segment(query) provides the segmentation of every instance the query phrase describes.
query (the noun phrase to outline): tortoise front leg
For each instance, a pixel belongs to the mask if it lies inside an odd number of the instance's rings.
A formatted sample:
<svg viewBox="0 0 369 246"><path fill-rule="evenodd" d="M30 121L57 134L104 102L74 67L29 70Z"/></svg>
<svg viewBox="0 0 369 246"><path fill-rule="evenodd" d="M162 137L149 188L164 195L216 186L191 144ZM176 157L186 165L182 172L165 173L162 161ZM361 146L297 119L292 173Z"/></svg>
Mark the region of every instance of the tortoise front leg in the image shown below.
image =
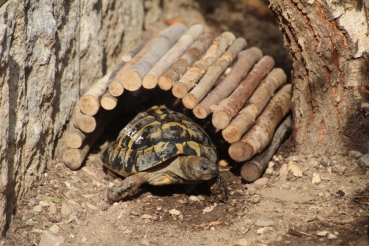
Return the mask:
<svg viewBox="0 0 369 246"><path fill-rule="evenodd" d="M148 173L140 172L142 173L137 173L124 179L121 183L112 187L108 188L107 194L107 198L110 203L119 201L127 197L127 196L131 196L135 194L140 186L144 183L147 182L149 175Z"/></svg>
<svg viewBox="0 0 369 246"><path fill-rule="evenodd" d="M228 192L225 180L220 176L222 175L218 175L216 178L209 181L210 190L216 202L226 202L228 198Z"/></svg>

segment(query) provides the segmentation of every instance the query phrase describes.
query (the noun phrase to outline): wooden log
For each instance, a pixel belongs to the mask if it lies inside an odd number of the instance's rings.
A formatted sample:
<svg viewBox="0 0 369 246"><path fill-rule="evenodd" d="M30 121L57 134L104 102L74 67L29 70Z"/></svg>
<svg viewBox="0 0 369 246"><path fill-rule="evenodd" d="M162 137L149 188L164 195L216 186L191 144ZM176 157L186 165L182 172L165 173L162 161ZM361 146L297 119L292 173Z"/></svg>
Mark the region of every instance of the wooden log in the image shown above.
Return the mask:
<svg viewBox="0 0 369 246"><path fill-rule="evenodd" d="M135 63L146 53L148 46L148 39L144 39L141 43L132 50L126 55L122 58L122 62L118 63L114 70L109 78L109 91L108 89L109 94L108 94L103 95L109 97L112 96L117 97L123 94L124 90L123 84L122 83L122 79L123 73L129 69ZM103 101L107 101L112 102L111 98L105 98L107 99Z"/></svg>
<svg viewBox="0 0 369 246"><path fill-rule="evenodd" d="M269 146L259 155L253 158L253 159L242 164L241 170L240 172L243 179L248 182L253 182L260 178L266 169L268 165L273 156L284 141L288 137L292 130L292 117L288 115L278 127Z"/></svg>
<svg viewBox="0 0 369 246"><path fill-rule="evenodd" d="M276 127L288 112L291 108L291 98L292 86L291 84L287 84L278 91L275 96L271 99L266 107L262 113L257 119L255 124L238 142L231 144L228 150L230 156L234 161L240 162L248 160L254 156L262 151L271 141Z"/></svg>
<svg viewBox="0 0 369 246"><path fill-rule="evenodd" d="M76 129L73 124L70 124L65 134L65 135L64 139L67 146L71 148L78 148L82 146L84 140L85 140L87 135L79 130L80 129Z"/></svg>
<svg viewBox="0 0 369 246"><path fill-rule="evenodd" d="M270 72L264 80L255 91L245 106L231 122L222 132L224 139L229 143L233 143L238 141L252 126L254 124L257 117L263 110L270 99L274 94L276 90L286 83L286 75L283 70L279 68L275 68Z"/></svg>
<svg viewBox="0 0 369 246"><path fill-rule="evenodd" d="M93 145L105 129L107 125L110 121L108 120L104 120L106 121L101 121L101 124L99 124L98 128L87 137L80 148L76 149L73 148L65 150L63 154L63 161L70 169L75 170L81 167L82 164L90 150Z"/></svg>
<svg viewBox="0 0 369 246"><path fill-rule="evenodd" d="M74 107L74 111L72 117L72 122L74 126L78 129L79 129L85 133L90 133L94 131L97 125L96 120L94 117L83 114L80 110L79 103L78 101Z"/></svg>
<svg viewBox="0 0 369 246"><path fill-rule="evenodd" d="M214 33L204 33L199 37L181 57L169 68L165 71L163 75L159 78L158 83L159 87L163 90L170 90L175 82L177 82L180 78L186 71L188 67L192 65L196 61L200 59L200 58L209 47L214 39Z"/></svg>
<svg viewBox="0 0 369 246"><path fill-rule="evenodd" d="M188 29L182 24L178 23L171 26L163 31L157 36L152 39L149 44L147 51L144 56L122 75L122 81L124 88L130 91L136 91L141 87L143 78L156 63L174 44Z"/></svg>
<svg viewBox="0 0 369 246"><path fill-rule="evenodd" d="M236 116L240 110L241 110L245 103L250 97L262 80L269 72L273 68L274 64L274 59L269 56L264 56L253 68L247 76L240 84L232 94L227 98L221 101L218 106L212 117L212 122L215 127L219 129L223 129L228 126L232 118Z"/></svg>
<svg viewBox="0 0 369 246"><path fill-rule="evenodd" d="M259 48L253 47L240 52L236 61L232 69L222 82L209 93L193 110L193 112L197 118L204 119L209 115L211 111L210 109L211 105L215 105L228 96L236 89L239 84L246 76L255 63L259 61L263 56L262 52Z"/></svg>
<svg viewBox="0 0 369 246"><path fill-rule="evenodd" d="M232 44L235 39L235 35L229 32L224 32L223 34L215 39L204 55L200 60L195 62L185 73L178 82L173 85L172 92L175 97L180 98L186 95L191 88L193 88L200 79L205 73L209 67L211 65L224 53L228 46Z"/></svg>
<svg viewBox="0 0 369 246"><path fill-rule="evenodd" d="M107 74L96 83L79 99L79 103L80 109L82 113L89 116L93 116L97 113L100 108L100 101L101 97L105 94L108 84L109 80L109 74Z"/></svg>
<svg viewBox="0 0 369 246"><path fill-rule="evenodd" d="M110 94L110 92L106 92L102 98L100 102L101 106L106 110L111 110L115 108L117 104L118 100L118 99Z"/></svg>
<svg viewBox="0 0 369 246"><path fill-rule="evenodd" d="M233 43L221 57L211 66L209 68L205 74L201 79L197 85L192 91L184 96L182 100L183 104L186 108L193 109L205 96L211 89L216 81L233 62L241 50L245 48L247 44L246 40L243 38L237 38Z"/></svg>
<svg viewBox="0 0 369 246"><path fill-rule="evenodd" d="M177 42L155 65L147 74L143 79L142 86L147 89L151 89L156 87L159 78L164 72L167 69L186 51L189 47L204 31L203 25L197 24L191 27Z"/></svg>

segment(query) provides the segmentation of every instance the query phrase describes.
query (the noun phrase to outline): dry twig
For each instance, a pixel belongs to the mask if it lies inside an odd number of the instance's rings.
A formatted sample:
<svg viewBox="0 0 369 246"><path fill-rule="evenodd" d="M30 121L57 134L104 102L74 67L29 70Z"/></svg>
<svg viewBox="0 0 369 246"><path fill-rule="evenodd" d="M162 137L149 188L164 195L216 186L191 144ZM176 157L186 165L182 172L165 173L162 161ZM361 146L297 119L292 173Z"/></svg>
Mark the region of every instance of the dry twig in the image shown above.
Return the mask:
<svg viewBox="0 0 369 246"><path fill-rule="evenodd" d="M222 101L221 101L213 115L212 122L215 127L219 129L223 129L228 126L232 118L236 116L250 97L261 81L269 72L273 68L274 64L274 59L269 56L264 56L254 67L251 71L247 76L230 96Z"/></svg>
<svg viewBox="0 0 369 246"><path fill-rule="evenodd" d="M286 76L283 70L279 68L275 68L270 72L255 91L245 106L231 122L222 132L222 134L225 140L230 143L233 143L239 140L252 126L254 124L257 117L263 110L270 99L274 94L277 89L283 85L286 81Z"/></svg>
<svg viewBox="0 0 369 246"><path fill-rule="evenodd" d="M214 38L214 33L203 33L190 47L171 67L167 69L164 73L159 79L158 83L159 87L163 90L170 90L175 82L177 82L180 78L186 71L188 67L192 65L195 61L199 60L203 53L208 49L212 42Z"/></svg>
<svg viewBox="0 0 369 246"><path fill-rule="evenodd" d="M171 26L163 31L157 36L153 38L150 42L148 49L144 56L122 75L122 81L124 88L130 91L136 91L141 87L143 78L163 55L165 55L167 52L174 44L188 29L182 24L178 23Z"/></svg>
<svg viewBox="0 0 369 246"><path fill-rule="evenodd" d="M189 90L195 86L195 85L200 79L208 69L210 65L211 65L218 59L220 55L222 55L229 45L231 45L235 39L235 37L232 33L228 32L224 32L223 34L215 39L202 58L193 64L173 87L172 90L173 95L178 98L181 98L186 95Z"/></svg>
<svg viewBox="0 0 369 246"><path fill-rule="evenodd" d="M193 110L193 112L197 118L203 119L207 117L210 113L210 107L217 104L232 93L243 79L245 78L247 74L256 62L262 58L262 51L255 47L253 47L240 52L236 61L231 71L220 84L211 91Z"/></svg>
<svg viewBox="0 0 369 246"><path fill-rule="evenodd" d="M189 93L184 96L182 100L183 104L186 108L193 109L205 96L209 92L216 81L233 62L237 56L239 52L245 48L247 44L246 40L242 38L237 38L233 43L222 56L218 59L214 65L210 66L208 70L205 74L201 79L195 88Z"/></svg>
<svg viewBox="0 0 369 246"><path fill-rule="evenodd" d="M261 177L262 173L266 170L269 162L280 146L290 133L292 129L292 120L291 116L289 116L280 124L275 133L272 141L268 147L259 155L255 157L251 160L243 164L241 168L241 174L242 178L248 182L253 182Z"/></svg>
<svg viewBox="0 0 369 246"><path fill-rule="evenodd" d="M155 65L147 74L143 79L142 86L147 89L152 89L157 85L159 77L164 73L164 71L170 67L188 48L204 31L203 26L199 24L192 26L175 44Z"/></svg>
<svg viewBox="0 0 369 246"><path fill-rule="evenodd" d="M257 119L255 125L242 137L240 141L232 144L229 148L229 154L233 160L240 162L248 160L256 154L260 153L271 141L276 127L288 112L291 108L291 96L292 86L291 84L287 84L278 91L275 96L271 99L266 107L262 113Z"/></svg>

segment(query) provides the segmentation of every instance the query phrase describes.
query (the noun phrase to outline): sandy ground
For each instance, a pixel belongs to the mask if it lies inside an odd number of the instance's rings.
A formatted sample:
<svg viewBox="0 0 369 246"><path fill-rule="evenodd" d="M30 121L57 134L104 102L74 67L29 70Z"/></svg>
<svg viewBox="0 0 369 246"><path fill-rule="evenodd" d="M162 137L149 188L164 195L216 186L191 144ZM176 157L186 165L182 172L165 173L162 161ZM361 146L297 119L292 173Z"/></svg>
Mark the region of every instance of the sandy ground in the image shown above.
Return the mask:
<svg viewBox="0 0 369 246"><path fill-rule="evenodd" d="M368 245L369 203L368 170L358 160L361 154L348 150L348 155L322 156L296 156L293 151L293 145L289 140L273 159L271 172L255 183L247 184L241 181L236 163L228 160L226 152L227 144L223 141L215 140L220 155L229 161L229 166L221 167L221 174L226 180L229 191L229 199L227 203L216 204L211 202L207 186L199 185L190 195L183 186L154 187L149 185L142 186L139 193L133 198L105 207L106 190L108 186L121 181L110 177L103 170L98 153L107 140L114 138L116 131L105 132L92 151L82 168L76 171L71 171L56 157L45 174L42 185L32 188L30 193L18 207L5 239L0 245L187 245ZM178 3L164 6L164 12L155 13L163 18L157 22L154 12L146 24L147 36L165 26L164 21L179 16L186 24L203 23L208 29L218 32L231 31L239 37L245 37L250 46L258 46L267 54L275 58L277 67L281 67L288 71L291 67L287 52L283 49L283 42L272 14L261 5L255 4L251 1L222 1L228 4L213 1L200 1L197 5L190 1L176 1ZM160 104L159 99L145 99L143 103L136 105L136 111L147 108L147 104ZM124 123L116 121L115 128L122 128ZM132 114L124 119L128 121ZM151 5L147 4L148 12Z"/></svg>

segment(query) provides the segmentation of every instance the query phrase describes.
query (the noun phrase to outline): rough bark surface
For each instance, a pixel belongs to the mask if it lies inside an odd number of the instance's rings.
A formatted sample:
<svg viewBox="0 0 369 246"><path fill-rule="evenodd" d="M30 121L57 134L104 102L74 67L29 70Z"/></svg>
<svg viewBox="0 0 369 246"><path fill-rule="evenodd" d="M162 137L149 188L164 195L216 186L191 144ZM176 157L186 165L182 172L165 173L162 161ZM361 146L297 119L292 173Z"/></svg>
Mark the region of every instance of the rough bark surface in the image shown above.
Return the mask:
<svg viewBox="0 0 369 246"><path fill-rule="evenodd" d="M358 89L368 84L368 64L365 58L369 49L368 26L368 13L369 5L367 1L334 1L324 0L320 1L308 0L295 1L291 0L271 0L271 9L278 15L278 19L284 33L285 45L289 50L293 59L293 81L294 87L293 96L294 135L297 150L301 153L330 154L337 152L344 152L353 149L368 153L369 131L365 130L369 128L369 122L367 117L360 107L363 101Z"/></svg>
<svg viewBox="0 0 369 246"><path fill-rule="evenodd" d="M111 0L79 1L46 0L36 1L24 1L15 0L7 2L0 7L0 161L0 233L3 237L18 200L25 196L30 187L38 184L48 165L52 165L52 160L57 142L71 114L75 101L94 83L110 70L122 54L140 38L143 21L143 2L134 0L116 1Z"/></svg>

